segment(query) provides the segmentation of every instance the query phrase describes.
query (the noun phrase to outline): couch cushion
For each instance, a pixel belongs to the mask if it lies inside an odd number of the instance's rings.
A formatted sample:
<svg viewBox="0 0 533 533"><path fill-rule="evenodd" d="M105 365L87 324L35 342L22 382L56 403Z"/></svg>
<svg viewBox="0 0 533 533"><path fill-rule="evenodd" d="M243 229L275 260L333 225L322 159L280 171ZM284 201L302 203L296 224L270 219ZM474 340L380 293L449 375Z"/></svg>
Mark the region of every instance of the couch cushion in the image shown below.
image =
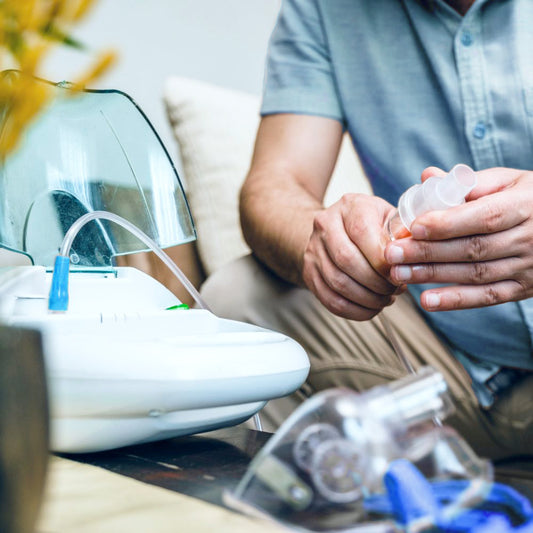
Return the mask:
<svg viewBox="0 0 533 533"><path fill-rule="evenodd" d="M179 148L183 167L185 188L198 234L198 250L203 267L207 275L230 261L249 252L240 229L238 214L238 200L239 190L248 170L259 120L260 99L256 96L194 80L178 77L170 77L165 84L164 100L173 132ZM326 196L326 204L333 202L347 191L370 192L350 142L346 140L341 151L333 179Z"/></svg>

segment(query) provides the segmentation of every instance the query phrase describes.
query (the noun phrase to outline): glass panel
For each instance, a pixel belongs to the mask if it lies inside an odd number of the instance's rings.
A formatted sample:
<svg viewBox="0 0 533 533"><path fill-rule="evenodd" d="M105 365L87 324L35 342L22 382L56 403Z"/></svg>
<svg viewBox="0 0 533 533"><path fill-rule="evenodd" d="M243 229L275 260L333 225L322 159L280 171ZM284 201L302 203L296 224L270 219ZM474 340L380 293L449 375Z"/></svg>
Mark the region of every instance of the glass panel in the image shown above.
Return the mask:
<svg viewBox="0 0 533 533"><path fill-rule="evenodd" d="M83 214L97 210L112 212L130 221L164 248L192 241L196 236L188 205L177 173L162 143L146 117L130 97L119 91L85 91L76 95L66 87L56 84L54 101L26 131L22 143L0 168L0 245L30 255L36 264L52 266L64 235L72 223ZM72 249L74 261L80 266L111 266L113 256L145 250L146 246L124 229L113 223L95 220L84 226L74 241ZM34 83L49 83L36 79Z"/></svg>

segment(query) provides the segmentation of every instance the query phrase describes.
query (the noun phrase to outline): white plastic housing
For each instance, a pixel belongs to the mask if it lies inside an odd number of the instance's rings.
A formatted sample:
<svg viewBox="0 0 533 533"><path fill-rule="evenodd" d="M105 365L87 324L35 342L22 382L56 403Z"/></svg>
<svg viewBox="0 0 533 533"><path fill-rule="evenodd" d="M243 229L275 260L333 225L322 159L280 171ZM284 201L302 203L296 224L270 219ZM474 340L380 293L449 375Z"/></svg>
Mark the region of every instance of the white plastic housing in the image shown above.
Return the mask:
<svg viewBox="0 0 533 533"><path fill-rule="evenodd" d="M244 421L261 409L268 400L289 394L303 384L310 365L302 347L287 336L244 323L222 319L205 310L164 310L180 303L172 293L152 278L133 268L121 267L112 272L71 273L69 286L70 296L69 311L61 315L47 312L47 297L51 276L41 267L19 267L0 270L0 319L9 324L34 328L42 332L48 377L52 422L52 449L64 452L89 452L210 430Z"/></svg>

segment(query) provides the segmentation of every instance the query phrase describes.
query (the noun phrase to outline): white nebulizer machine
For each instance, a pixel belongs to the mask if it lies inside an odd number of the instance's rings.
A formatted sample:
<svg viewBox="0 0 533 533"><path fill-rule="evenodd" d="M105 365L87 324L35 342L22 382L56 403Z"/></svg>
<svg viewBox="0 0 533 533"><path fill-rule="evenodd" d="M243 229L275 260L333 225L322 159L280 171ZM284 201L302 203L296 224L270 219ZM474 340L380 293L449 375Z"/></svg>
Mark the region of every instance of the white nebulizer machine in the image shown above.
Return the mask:
<svg viewBox="0 0 533 533"><path fill-rule="evenodd" d="M310 366L306 353L297 342L280 333L215 316L163 249L195 240L196 234L183 189L168 153L145 116L129 97L118 90L73 92L68 86L47 84L56 98L27 130L20 146L0 167L0 247L25 256L27 265L0 268L0 320L5 324L38 330L42 335L51 417L51 448L58 452L90 452L216 429L239 423L255 415L270 399L290 394L305 381ZM134 268L116 266L115 257L152 248L189 290L198 306L191 310L158 281ZM2 115L2 128L9 128L10 113Z"/></svg>

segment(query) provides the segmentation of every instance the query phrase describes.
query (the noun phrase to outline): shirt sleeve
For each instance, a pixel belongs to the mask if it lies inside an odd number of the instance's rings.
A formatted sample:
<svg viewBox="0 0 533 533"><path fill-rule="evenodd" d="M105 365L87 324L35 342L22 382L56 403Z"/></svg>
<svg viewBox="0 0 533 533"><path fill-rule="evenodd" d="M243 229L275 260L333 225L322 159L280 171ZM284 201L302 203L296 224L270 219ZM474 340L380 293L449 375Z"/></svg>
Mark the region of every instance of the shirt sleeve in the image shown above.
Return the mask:
<svg viewBox="0 0 533 533"><path fill-rule="evenodd" d="M292 113L323 116L343 121L343 115L338 96L327 44L318 7L315 0L284 0L269 43L266 67L261 114Z"/></svg>

